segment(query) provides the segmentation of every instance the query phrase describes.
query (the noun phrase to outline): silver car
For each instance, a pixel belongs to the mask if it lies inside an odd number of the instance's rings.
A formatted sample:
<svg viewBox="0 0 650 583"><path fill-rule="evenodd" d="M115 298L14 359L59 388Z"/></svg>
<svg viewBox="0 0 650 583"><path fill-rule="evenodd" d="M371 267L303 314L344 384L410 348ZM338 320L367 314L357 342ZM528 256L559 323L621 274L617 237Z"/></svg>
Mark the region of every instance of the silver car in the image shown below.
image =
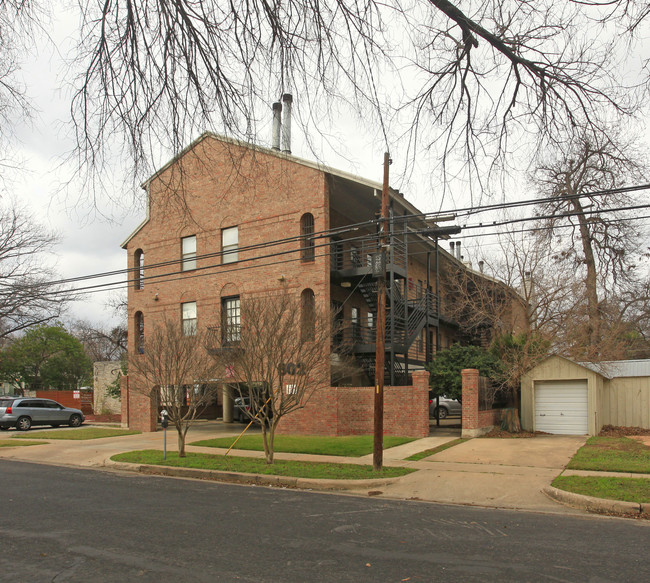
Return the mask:
<svg viewBox="0 0 650 583"><path fill-rule="evenodd" d="M439 399L439 418L444 419L450 416L461 416L462 410L462 404L457 400L441 396ZM434 397L429 400L429 414L431 418L437 418L436 398Z"/></svg>
<svg viewBox="0 0 650 583"><path fill-rule="evenodd" d="M85 421L85 417L81 410L64 406L57 402L49 399L22 397L0 397L0 430L8 430L11 426L21 431L28 431L32 426L41 425L48 425L55 427L62 425L68 425L72 427L78 427Z"/></svg>

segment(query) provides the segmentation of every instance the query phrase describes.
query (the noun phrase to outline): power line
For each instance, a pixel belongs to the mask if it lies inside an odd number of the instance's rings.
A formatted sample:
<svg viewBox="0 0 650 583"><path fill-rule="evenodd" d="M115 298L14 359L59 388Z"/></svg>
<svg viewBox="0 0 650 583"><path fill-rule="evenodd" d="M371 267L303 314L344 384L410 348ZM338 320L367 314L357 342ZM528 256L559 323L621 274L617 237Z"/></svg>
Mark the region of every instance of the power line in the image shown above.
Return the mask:
<svg viewBox="0 0 650 583"><path fill-rule="evenodd" d="M335 236L379 224L380 219L372 219L343 227L326 229L308 236L299 235L239 248L238 252L252 251L301 241ZM572 213L563 213L559 216L553 215L527 217L483 224L463 225L463 229L493 228L511 224L555 218L566 218L587 214L601 214L626 210L636 210L650 207L646 204L610 209L598 209ZM67 293L92 293L96 291L109 291L122 288L138 281L138 278L124 282L112 282L78 288L52 291L49 295L55 295ZM51 281L48 285L61 285L126 274L141 271L140 266L124 269ZM197 269L190 272L181 270L157 275L146 276L141 279L151 284L203 276L209 274L196 274ZM243 262L256 261L296 253L300 253L300 249L291 249L238 261L238 266ZM181 258L144 266L144 271L179 264L184 260ZM289 261L259 264L234 269L220 269L219 274L246 269L263 267ZM192 258L198 260L220 257L229 252L220 251L196 256ZM346 238L347 242L376 240L376 235L365 234L358 237ZM201 272L221 267L228 264L219 263L198 268ZM622 189L616 189L616 191L629 191L650 188L650 184ZM393 217L395 222L425 215L405 215L400 217ZM505 208L505 205L486 205L482 207L474 207L475 212L477 208L486 209ZM547 199L533 199L512 204L523 205ZM614 192L611 190L585 194L580 196L600 195ZM472 237L495 235L488 233L475 233ZM332 240L315 247L328 247L332 245ZM611 219L611 222L622 220L633 220L641 217L630 217L626 219ZM10 284L3 283L4 287L10 287ZM332 255L332 252L318 256ZM532 231L550 227L527 230ZM565 225L557 227L568 227L572 225ZM528 231L522 230L511 233ZM182 277L173 277L182 274ZM458 237L465 239L469 237ZM297 258L288 261L301 259Z"/></svg>

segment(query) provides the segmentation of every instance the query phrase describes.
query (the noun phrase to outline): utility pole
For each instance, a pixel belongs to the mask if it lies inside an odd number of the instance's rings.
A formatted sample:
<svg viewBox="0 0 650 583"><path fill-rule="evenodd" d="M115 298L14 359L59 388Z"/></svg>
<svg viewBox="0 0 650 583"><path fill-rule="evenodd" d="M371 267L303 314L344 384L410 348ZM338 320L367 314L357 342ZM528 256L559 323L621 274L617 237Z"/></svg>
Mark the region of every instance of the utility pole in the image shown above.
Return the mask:
<svg viewBox="0 0 650 583"><path fill-rule="evenodd" d="M373 456L373 468L376 472L381 469L383 464L383 425L384 381L386 321L386 250L388 243L389 195L388 197L389 181L389 167L391 160L387 151L384 155L384 168L379 239L381 265L379 270L378 281L377 317L376 334L375 386L374 405L374 433Z"/></svg>

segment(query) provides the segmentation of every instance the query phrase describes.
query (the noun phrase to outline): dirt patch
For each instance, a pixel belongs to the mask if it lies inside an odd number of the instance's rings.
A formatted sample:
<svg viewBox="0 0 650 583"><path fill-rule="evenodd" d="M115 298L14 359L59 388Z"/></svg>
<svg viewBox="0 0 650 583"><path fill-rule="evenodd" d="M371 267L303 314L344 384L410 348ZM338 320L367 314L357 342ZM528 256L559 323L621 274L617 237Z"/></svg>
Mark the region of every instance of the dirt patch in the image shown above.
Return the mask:
<svg viewBox="0 0 650 583"><path fill-rule="evenodd" d="M503 430L499 428L494 428L489 432L479 437L486 438L530 438L534 437L538 435L545 435L545 432L539 432L531 433L533 432L522 431L517 433L513 433Z"/></svg>
<svg viewBox="0 0 650 583"><path fill-rule="evenodd" d="M599 434L600 437L616 437L639 436L650 436L650 429L635 427L624 427L608 425L604 425Z"/></svg>

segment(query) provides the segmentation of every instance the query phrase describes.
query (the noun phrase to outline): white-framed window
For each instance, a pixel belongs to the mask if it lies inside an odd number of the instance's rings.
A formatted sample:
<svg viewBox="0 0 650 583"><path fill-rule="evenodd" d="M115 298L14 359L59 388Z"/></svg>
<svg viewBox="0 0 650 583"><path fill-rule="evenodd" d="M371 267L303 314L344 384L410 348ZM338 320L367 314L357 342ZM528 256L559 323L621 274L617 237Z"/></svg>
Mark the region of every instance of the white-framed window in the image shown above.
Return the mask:
<svg viewBox="0 0 650 583"><path fill-rule="evenodd" d="M182 267L182 271L187 271L196 269L196 262L197 246L196 235L181 238Z"/></svg>
<svg viewBox="0 0 650 583"><path fill-rule="evenodd" d="M222 263L225 264L236 262L238 261L238 227L236 226L222 229Z"/></svg>
<svg viewBox="0 0 650 583"><path fill-rule="evenodd" d="M222 344L229 345L238 343L241 337L240 302L239 295L222 299Z"/></svg>
<svg viewBox="0 0 650 583"><path fill-rule="evenodd" d="M186 336L191 336L196 335L197 329L197 302L187 302L181 304L182 323L183 333Z"/></svg>

